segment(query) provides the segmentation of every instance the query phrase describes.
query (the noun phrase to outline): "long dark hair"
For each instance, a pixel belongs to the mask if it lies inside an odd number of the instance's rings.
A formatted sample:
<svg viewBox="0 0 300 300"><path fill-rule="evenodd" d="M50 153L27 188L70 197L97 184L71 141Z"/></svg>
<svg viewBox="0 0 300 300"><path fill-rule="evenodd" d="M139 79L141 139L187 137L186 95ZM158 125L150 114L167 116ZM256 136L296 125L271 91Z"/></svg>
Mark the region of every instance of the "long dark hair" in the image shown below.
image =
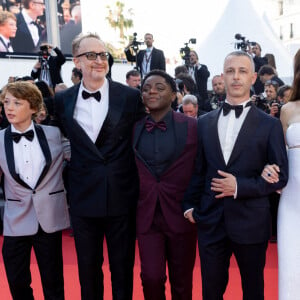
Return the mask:
<svg viewBox="0 0 300 300"><path fill-rule="evenodd" d="M295 101L300 100L300 49L299 49L296 54L294 58L294 76L293 81L291 94L289 100L290 101Z"/></svg>

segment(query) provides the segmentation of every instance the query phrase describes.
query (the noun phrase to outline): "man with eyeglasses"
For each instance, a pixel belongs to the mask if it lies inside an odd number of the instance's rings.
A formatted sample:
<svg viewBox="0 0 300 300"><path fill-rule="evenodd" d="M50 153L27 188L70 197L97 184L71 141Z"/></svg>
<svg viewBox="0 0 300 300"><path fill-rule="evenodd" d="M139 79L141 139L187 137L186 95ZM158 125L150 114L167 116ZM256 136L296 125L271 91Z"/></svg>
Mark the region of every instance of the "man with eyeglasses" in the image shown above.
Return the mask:
<svg viewBox="0 0 300 300"><path fill-rule="evenodd" d="M72 46L73 59L76 67L82 71L82 79L80 83L56 95L54 101L56 121L58 125L69 139L71 144L71 158L68 170L69 186L70 211L74 233L76 247L81 288L81 299L103 299L103 273L101 269L103 261L103 240L106 239L111 273L113 299L132 299L134 254L135 246L135 213L138 196L138 176L131 145L132 131L134 123L146 114L141 100L140 91L105 78L109 70L108 53L104 43L97 34L79 34L73 41Z"/></svg>
<svg viewBox="0 0 300 300"><path fill-rule="evenodd" d="M44 0L22 0L23 8L21 12L16 15L17 19L17 30L16 35L14 39L12 39L12 44L14 52L27 53L34 53L38 52L39 47L41 43L46 40L46 32L43 28L38 21L38 17L43 16L45 7Z"/></svg>

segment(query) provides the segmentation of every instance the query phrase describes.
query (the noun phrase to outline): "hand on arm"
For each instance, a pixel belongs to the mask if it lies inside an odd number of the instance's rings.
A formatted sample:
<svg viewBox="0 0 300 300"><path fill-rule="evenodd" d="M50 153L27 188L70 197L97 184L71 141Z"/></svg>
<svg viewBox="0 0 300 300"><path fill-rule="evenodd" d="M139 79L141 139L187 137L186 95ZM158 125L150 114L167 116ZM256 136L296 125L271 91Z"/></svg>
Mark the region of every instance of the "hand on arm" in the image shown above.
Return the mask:
<svg viewBox="0 0 300 300"><path fill-rule="evenodd" d="M271 164L273 165L266 165L263 170L261 174L261 177L266 181L269 183L277 183L279 180L279 174L280 170L278 166L275 164Z"/></svg>
<svg viewBox="0 0 300 300"><path fill-rule="evenodd" d="M218 193L220 193L215 196L217 199L229 196L234 196L236 192L237 184L236 177L229 173L219 170L218 169L218 174L224 178L213 178L211 184L211 190Z"/></svg>

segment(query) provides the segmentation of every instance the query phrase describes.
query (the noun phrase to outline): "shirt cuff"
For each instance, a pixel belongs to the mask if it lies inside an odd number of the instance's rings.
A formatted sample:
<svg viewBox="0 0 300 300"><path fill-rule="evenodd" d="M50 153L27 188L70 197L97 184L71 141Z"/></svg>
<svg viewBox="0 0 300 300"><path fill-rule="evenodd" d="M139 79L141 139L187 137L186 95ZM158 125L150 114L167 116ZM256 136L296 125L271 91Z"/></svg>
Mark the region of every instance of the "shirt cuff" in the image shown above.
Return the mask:
<svg viewBox="0 0 300 300"><path fill-rule="evenodd" d="M187 218L187 212L188 214L191 210L192 212L194 208L191 208L187 210L184 212L184 217Z"/></svg>

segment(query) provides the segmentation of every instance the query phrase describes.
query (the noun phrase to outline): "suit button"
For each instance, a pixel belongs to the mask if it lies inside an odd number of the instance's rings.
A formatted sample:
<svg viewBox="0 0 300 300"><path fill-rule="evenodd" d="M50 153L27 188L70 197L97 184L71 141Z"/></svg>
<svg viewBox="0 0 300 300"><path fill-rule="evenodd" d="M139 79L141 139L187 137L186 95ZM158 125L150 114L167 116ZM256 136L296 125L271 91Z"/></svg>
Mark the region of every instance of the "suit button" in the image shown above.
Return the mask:
<svg viewBox="0 0 300 300"><path fill-rule="evenodd" d="M36 194L36 191L34 189L32 193L35 194Z"/></svg>

